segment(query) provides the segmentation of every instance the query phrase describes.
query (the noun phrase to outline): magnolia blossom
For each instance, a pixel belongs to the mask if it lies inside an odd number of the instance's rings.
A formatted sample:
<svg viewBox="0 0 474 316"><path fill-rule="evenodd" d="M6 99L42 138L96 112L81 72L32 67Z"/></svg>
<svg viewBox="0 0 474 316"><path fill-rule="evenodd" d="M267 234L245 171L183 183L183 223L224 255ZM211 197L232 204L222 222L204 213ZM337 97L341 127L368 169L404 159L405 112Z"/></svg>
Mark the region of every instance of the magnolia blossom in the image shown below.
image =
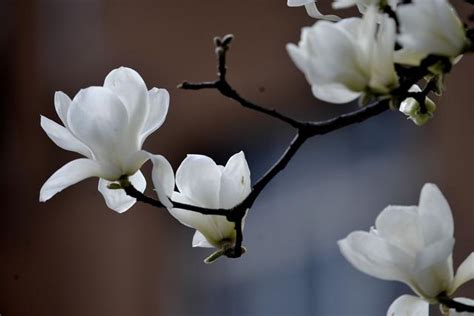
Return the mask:
<svg viewBox="0 0 474 316"><path fill-rule="evenodd" d="M334 1L332 5L334 9L338 9L347 8L356 5L361 13L362 13L366 12L367 8L372 5L381 8L381 7L386 5L390 6L392 10L396 10L397 4L401 1L397 0L334 0Z"/></svg>
<svg viewBox="0 0 474 316"><path fill-rule="evenodd" d="M362 19L358 18L345 19L336 23L332 23L325 21L318 21L311 27L303 28L299 45L288 44L287 49L296 66L305 74L306 78L311 85L313 94L318 98L325 101L335 103L345 103L353 100L365 93L372 95L382 95L387 94L398 85L398 79L395 70L393 60L395 40L395 22L386 15L379 19L377 15L377 8L370 6ZM380 28L378 25L377 20L381 20Z"/></svg>
<svg viewBox="0 0 474 316"><path fill-rule="evenodd" d="M359 231L354 232L344 239L338 242L341 251L345 258L355 267L365 273L384 280L396 280L406 284L419 296L403 295L394 301L390 307L387 315L415 315L419 316L428 315L428 303L438 303L437 298L442 292L451 295L464 283L474 278L474 252L459 266L455 276L453 274L452 253L454 242L453 233L454 229L451 210L443 195L434 184L425 184L421 192L419 206L389 206L377 217L375 225L369 232Z"/></svg>
<svg viewBox="0 0 474 316"><path fill-rule="evenodd" d="M448 57L454 59L462 53L468 43L463 25L461 21L453 8L447 0L413 0L411 4L402 5L398 8L397 12L400 23L400 29L401 33L397 39L403 48L396 55L397 62L412 65L419 65L422 59L431 54L441 56Z"/></svg>
<svg viewBox="0 0 474 316"><path fill-rule="evenodd" d="M325 15L321 13L318 9L316 5L317 0L287 0L287 5L290 7L296 7L305 6L305 8L309 16L318 19L323 19L331 21L337 21L341 19L337 16L333 15Z"/></svg>
<svg viewBox="0 0 474 316"><path fill-rule="evenodd" d="M72 100L62 92L56 92L54 100L56 111L63 125L57 123L41 115L41 126L54 143L63 149L79 153L85 157L71 161L53 174L44 184L40 192L40 201L46 201L62 190L78 182L90 177L100 177L98 188L110 208L118 212L124 212L135 203L135 199L127 196L123 190L114 190L108 189L109 185L123 176L128 176L133 185L139 190L143 192L146 186L146 181L139 169L151 156L148 152L141 150L143 143L148 136L163 124L168 110L169 100L169 93L164 89L154 88L148 91L144 81L137 72L129 68L121 67L110 72L105 79L103 87L91 87L80 90Z"/></svg>
<svg viewBox="0 0 474 316"><path fill-rule="evenodd" d="M426 112L422 113L420 104L415 98L411 97L404 100L400 105L399 110L403 113L408 116L408 119L412 120L416 125L420 126L425 124L429 120L433 117L433 114L436 109L436 104L429 98L425 97L425 104ZM414 85L408 90L411 92L422 92L418 85Z"/></svg>
<svg viewBox="0 0 474 316"><path fill-rule="evenodd" d="M173 201L213 209L230 209L239 204L247 197L251 190L250 171L243 152L239 152L231 157L225 166L217 165L211 158L201 155L188 155L177 170L176 177L176 185L179 191L173 192L174 186L170 180L167 185L160 178L156 179L155 186L161 186L164 194L171 197ZM236 237L235 224L227 220L224 216L206 215L182 209L169 207L169 212L181 223L196 230L192 243L193 247L215 247L219 249L234 246ZM161 170L168 170L163 172L169 174L169 168L165 166Z"/></svg>

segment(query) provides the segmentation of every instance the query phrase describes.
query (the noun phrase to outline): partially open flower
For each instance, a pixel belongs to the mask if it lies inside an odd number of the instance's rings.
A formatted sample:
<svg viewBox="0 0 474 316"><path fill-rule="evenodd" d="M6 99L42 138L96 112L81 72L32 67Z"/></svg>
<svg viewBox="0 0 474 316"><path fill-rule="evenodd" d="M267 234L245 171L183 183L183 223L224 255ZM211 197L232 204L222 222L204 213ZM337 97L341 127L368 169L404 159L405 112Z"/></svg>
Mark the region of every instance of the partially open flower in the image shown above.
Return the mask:
<svg viewBox="0 0 474 316"><path fill-rule="evenodd" d="M423 125L431 119L436 109L436 105L430 98L426 97L424 102L425 102L424 106L425 108L423 112L420 103L415 98L411 97L404 100L400 105L399 111L403 113L408 116L408 119L412 120L415 124L419 126ZM421 89L417 85L413 85L409 90L411 92L421 92Z"/></svg>
<svg viewBox="0 0 474 316"><path fill-rule="evenodd" d="M355 267L365 273L384 280L396 280L406 284L419 296L404 295L395 300L389 309L388 315L415 315L419 316L428 315L428 304L438 303L438 296L443 294L451 296L463 283L474 279L474 252L459 266L455 276L453 272L452 253L454 242L453 234L454 230L451 210L443 195L435 185L426 183L421 192L419 206L389 206L377 217L375 225L369 232L357 231L350 234L344 239L338 242L340 249L345 258Z"/></svg>
<svg viewBox="0 0 474 316"><path fill-rule="evenodd" d="M413 0L412 3L399 6L397 13L400 23L400 33L398 40L403 48L396 53L396 59L398 63L410 65L419 65L422 60L429 55L434 55L447 57L453 60L461 54L468 43L464 27L461 21L453 8L447 0Z"/></svg>
<svg viewBox="0 0 474 316"><path fill-rule="evenodd" d="M176 177L176 186L180 192L172 192L172 201L213 209L231 209L241 203L251 191L250 172L243 152L239 152L231 157L225 166L217 165L211 158L201 155L188 155L177 170ZM196 229L192 243L193 247L214 247L220 249L234 246L236 237L235 224L227 220L225 216L205 215L199 213L177 208L168 208L170 213L183 224ZM169 184L166 190L169 191Z"/></svg>
<svg viewBox="0 0 474 316"><path fill-rule="evenodd" d="M110 184L118 180L123 176L128 176L133 185L140 191L144 191L146 184L145 179L139 169L151 156L148 152L141 150L143 143L148 136L162 125L166 117L169 103L169 93L164 89L154 88L148 91L144 81L137 72L129 68L121 67L110 72L105 79L103 87L91 87L80 90L72 100L62 92L56 92L55 97L56 112L64 125L60 125L45 117L41 116L41 126L54 143L63 149L76 152L86 157L71 161L53 174L44 184L40 192L40 201L46 201L62 190L78 182L90 177L99 177L99 190L103 195L108 206L118 212L124 212L134 204L136 200L126 195L123 190L112 190L108 188Z"/></svg>
<svg viewBox="0 0 474 316"><path fill-rule="evenodd" d="M295 65L305 74L306 78L311 85L314 96L322 100L334 103L344 103L354 100L363 94L376 95L390 94L391 90L398 86L398 78L395 71L393 59L395 42L395 22L386 15L382 17L380 26L378 22L377 8L370 6L362 19L358 18L345 19L336 23L332 23L325 21L318 21L311 27L302 28L301 39L297 46L293 44L288 44L287 49Z"/></svg>

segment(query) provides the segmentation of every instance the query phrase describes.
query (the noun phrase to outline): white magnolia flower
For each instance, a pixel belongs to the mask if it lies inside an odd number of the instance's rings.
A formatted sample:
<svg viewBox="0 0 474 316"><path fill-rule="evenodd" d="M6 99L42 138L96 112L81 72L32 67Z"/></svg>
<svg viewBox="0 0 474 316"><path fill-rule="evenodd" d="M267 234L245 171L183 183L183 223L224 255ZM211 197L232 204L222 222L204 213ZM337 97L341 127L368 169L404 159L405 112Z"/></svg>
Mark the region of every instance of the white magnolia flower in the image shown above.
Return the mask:
<svg viewBox="0 0 474 316"><path fill-rule="evenodd" d="M287 49L296 66L303 72L311 85L313 94L318 98L325 101L335 103L344 103L354 100L364 93L379 95L387 94L398 85L398 79L395 70L393 60L395 40L395 26L394 21L386 16L382 17L380 27L377 22L377 9L372 5L363 17L346 19L336 23L332 23L325 21L318 21L311 27L302 28L301 40L298 45L288 44Z"/></svg>
<svg viewBox="0 0 474 316"><path fill-rule="evenodd" d="M340 20L340 17L333 15L325 15L321 13L318 9L316 5L317 0L287 0L287 5L290 7L296 7L305 6L306 11L309 16L317 19L322 19L332 21L336 21Z"/></svg>
<svg viewBox="0 0 474 316"><path fill-rule="evenodd" d="M357 6L359 10L362 14L366 12L368 7L373 5L379 8L380 8L386 5L390 6L392 10L396 10L396 8L400 0L334 0L332 5L334 9L337 9L348 8L352 6Z"/></svg>
<svg viewBox="0 0 474 316"><path fill-rule="evenodd" d="M397 62L410 65L419 65L422 59L431 54L435 55L448 57L454 59L462 53L468 42L466 37L464 28L462 23L455 11L447 0L413 0L412 4L400 5L397 12L400 23L400 33L398 40L403 48L396 53L396 58Z"/></svg>
<svg viewBox="0 0 474 316"><path fill-rule="evenodd" d="M443 195L434 184L425 184L421 192L419 206L389 206L377 217L375 225L369 232L359 231L354 232L344 239L338 242L341 251L345 258L355 267L365 273L384 280L396 280L406 284L419 296L404 295L395 300L390 307L387 315L415 315L419 316L428 315L428 304L438 303L437 296L443 293L450 296L464 283L474 278L474 252L459 266L455 276L453 274L452 253L454 242L453 233L454 229L451 210Z"/></svg>
<svg viewBox="0 0 474 316"><path fill-rule="evenodd" d="M430 98L426 97L425 102L426 112L422 114L420 103L414 98L411 97L406 99L400 104L399 111L403 113L408 116L408 119L412 120L416 125L420 126L425 124L429 120L433 117L433 113L434 113L436 109L436 105ZM413 85L409 90L409 92L422 92L418 85Z"/></svg>
<svg viewBox="0 0 474 316"><path fill-rule="evenodd" d="M168 184L160 184L160 177L155 184L163 187L166 195L171 195L173 201L212 209L230 209L239 204L251 193L250 172L243 152L239 152L231 157L225 166L217 165L211 158L201 155L188 155L177 170L176 177L176 186L180 192L172 192L171 180ZM193 247L214 247L221 249L234 246L236 235L234 223L228 221L224 216L206 215L178 208L169 208L169 212L181 223L196 230L192 243Z"/></svg>
<svg viewBox="0 0 474 316"><path fill-rule="evenodd" d="M163 124L168 110L169 100L169 93L164 89L154 88L148 91L144 81L137 72L129 68L121 67L110 72L105 79L103 87L91 87L80 90L72 100L62 92L56 92L54 101L57 113L63 125L57 123L41 115L41 126L54 143L67 150L76 152L86 157L71 161L53 174L44 184L40 192L40 201L46 201L62 190L78 182L90 177L100 177L98 188L110 208L118 212L124 212L135 203L135 199L127 196L123 190L115 190L107 189L108 185L125 175L137 189L143 192L146 186L146 181L139 169L149 158L150 154L141 149L146 138Z"/></svg>

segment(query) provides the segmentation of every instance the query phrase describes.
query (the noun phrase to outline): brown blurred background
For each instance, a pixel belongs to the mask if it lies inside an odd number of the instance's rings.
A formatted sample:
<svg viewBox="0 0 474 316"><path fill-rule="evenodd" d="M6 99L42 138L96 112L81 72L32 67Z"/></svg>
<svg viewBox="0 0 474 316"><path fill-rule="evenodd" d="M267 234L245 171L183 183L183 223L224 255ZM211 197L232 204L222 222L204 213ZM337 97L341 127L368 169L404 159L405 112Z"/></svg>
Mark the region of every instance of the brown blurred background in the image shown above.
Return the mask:
<svg viewBox="0 0 474 316"><path fill-rule="evenodd" d="M417 128L398 113L387 113L361 125L353 126L307 143L284 172L267 187L249 215L244 236L248 253L239 260L224 259L211 266L204 265L201 260L210 253L208 249L191 249L192 230L181 225L164 210L138 204L124 214L117 214L107 208L96 188L97 180L91 179L71 187L44 204L38 202L39 188L56 169L78 156L55 146L42 131L39 124L41 114L58 121L53 104L54 91L62 90L72 97L81 88L101 84L109 71L122 65L134 68L142 75L149 87L167 88L172 96L167 122L145 142L145 149L166 156L176 168L188 152L209 155L222 165L233 153L245 151L255 181L281 153L292 136L292 130L280 123L242 108L212 91L180 91L175 86L183 80L197 81L213 79L216 73L212 42L213 36L233 33L236 37L229 55L229 80L245 96L254 101L274 107L297 118L322 119L354 109L355 105L340 106L324 104L314 99L303 76L291 63L284 48L287 42L298 42L300 27L313 23L303 10L286 8L285 0L180 0L2 0L0 4L1 136L1 161L3 168L0 219L0 312L1 316L124 315L232 315L249 316L272 315L384 315L389 305L398 295L410 292L405 286L368 277L352 268L339 254L336 241L356 229L368 229L379 212L388 204L416 204L422 184L429 181L437 183L449 200L454 212L456 229L455 267L473 250L474 205L472 179L474 175L473 123L474 109L472 100L474 56L466 56L448 77L446 94L437 100L439 107L435 119L422 128ZM465 16L472 12L472 7L454 1L460 13ZM474 286L468 284L460 293L474 298ZM320 10L329 11L329 1L322 0ZM149 176L150 166L145 166L145 175Z"/></svg>

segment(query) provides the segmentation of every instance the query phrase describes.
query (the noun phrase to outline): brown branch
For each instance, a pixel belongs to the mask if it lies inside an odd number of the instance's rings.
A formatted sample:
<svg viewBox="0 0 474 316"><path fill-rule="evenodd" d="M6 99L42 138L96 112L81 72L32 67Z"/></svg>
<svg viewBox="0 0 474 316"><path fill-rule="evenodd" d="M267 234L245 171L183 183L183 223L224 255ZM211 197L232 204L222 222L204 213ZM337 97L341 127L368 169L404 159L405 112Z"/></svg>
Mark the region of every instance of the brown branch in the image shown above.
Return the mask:
<svg viewBox="0 0 474 316"><path fill-rule="evenodd" d="M400 78L400 85L391 92L391 99L383 99L361 109L324 121L313 122L296 120L273 109L258 105L240 96L226 80L226 53L233 38L232 34L221 38L214 38L218 63L218 79L214 81L195 83L184 82L177 87L188 90L216 89L224 96L236 101L243 107L265 114L288 124L296 129L297 133L284 153L253 186L250 194L240 204L229 210L221 209L208 209L172 201L173 207L184 209L207 215L213 215L226 216L227 220L235 223L236 235L235 247L226 251L225 255L233 258L240 257L245 250L242 246L242 221L248 209L252 207L256 199L271 180L283 170L307 139L319 135L323 135L350 125L362 122L386 111L395 103L394 107L398 107L400 102L410 95L408 89L429 73L428 67L439 61L445 61L441 57L429 56L423 61L419 67L411 68L405 68L397 65L397 72ZM159 207L164 207L160 202L148 197L135 189L129 182L127 186L123 187L127 194L134 197L139 201ZM431 84L422 92L425 96L432 88Z"/></svg>

